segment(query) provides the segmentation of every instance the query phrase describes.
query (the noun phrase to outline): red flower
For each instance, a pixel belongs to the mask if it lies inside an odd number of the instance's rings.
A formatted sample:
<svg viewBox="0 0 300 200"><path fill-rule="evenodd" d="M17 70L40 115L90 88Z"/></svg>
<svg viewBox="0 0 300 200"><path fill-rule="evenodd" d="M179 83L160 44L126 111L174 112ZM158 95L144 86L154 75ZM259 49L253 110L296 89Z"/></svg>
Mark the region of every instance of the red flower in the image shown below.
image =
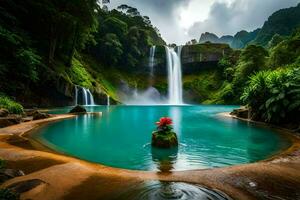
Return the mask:
<svg viewBox="0 0 300 200"><path fill-rule="evenodd" d="M157 125L161 127L161 126L165 126L172 125L172 123L173 123L171 118L167 117L164 117L160 118L160 121L155 123L157 124Z"/></svg>

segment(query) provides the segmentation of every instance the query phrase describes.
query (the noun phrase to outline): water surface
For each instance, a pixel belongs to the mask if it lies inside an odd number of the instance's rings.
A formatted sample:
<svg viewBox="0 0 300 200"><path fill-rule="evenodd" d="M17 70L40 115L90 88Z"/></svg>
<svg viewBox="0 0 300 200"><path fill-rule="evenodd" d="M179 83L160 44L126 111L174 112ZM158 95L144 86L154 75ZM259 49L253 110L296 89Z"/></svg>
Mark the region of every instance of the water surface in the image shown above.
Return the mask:
<svg viewBox="0 0 300 200"><path fill-rule="evenodd" d="M274 154L283 149L288 147L289 143L279 135L268 129L256 127L252 125L233 119L220 117L217 113L231 111L236 106L113 106L109 107L103 106L98 106L94 107L86 107L90 111L97 112L99 111L103 112L102 116L96 115L85 115L50 124L37 131L41 134L35 134L34 137L54 149L73 156L86 160L114 167L138 170L160 170L162 171L177 170L201 169L227 166L258 161L266 158ZM150 144L151 138L151 133L155 128L155 123L159 118L164 116L168 116L172 118L174 122L174 128L178 136L180 144L178 148L167 150L163 150L152 148ZM70 108L66 108L52 111L52 113L66 113Z"/></svg>

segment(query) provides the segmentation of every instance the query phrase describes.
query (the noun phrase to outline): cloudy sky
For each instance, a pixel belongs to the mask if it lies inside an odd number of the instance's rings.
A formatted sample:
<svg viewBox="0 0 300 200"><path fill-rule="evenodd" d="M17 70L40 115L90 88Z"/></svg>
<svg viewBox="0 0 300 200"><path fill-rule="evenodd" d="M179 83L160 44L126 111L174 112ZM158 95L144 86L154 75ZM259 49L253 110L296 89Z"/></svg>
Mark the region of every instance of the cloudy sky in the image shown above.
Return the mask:
<svg viewBox="0 0 300 200"><path fill-rule="evenodd" d="M169 43L183 44L188 41L194 38L198 40L202 32L213 32L220 36L229 34L233 35L242 29L250 31L262 26L265 20L274 12L280 9L295 6L300 2L300 0L111 0L110 8L115 8L121 4L126 4L138 8L142 15L146 15L149 16L153 24L158 27L164 39Z"/></svg>

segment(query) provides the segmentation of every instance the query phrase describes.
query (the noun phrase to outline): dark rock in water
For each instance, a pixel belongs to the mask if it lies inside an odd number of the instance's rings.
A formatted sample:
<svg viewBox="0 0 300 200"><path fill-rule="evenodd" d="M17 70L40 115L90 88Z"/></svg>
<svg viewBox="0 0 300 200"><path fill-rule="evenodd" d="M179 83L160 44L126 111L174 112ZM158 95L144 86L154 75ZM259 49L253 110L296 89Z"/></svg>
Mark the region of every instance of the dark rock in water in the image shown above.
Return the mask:
<svg viewBox="0 0 300 200"><path fill-rule="evenodd" d="M0 117L0 128L1 128L13 125L18 124L21 122L21 116L17 115L10 115L6 117Z"/></svg>
<svg viewBox="0 0 300 200"><path fill-rule="evenodd" d="M232 115L233 115L240 118L248 119L249 117L249 109L245 108L238 108L240 109L235 109L229 114Z"/></svg>
<svg viewBox="0 0 300 200"><path fill-rule="evenodd" d="M10 190L15 192L18 193L23 193L29 191L42 184L45 184L45 182L39 179L30 179L32 180L27 180L15 183L12 184L7 187L7 189L11 189Z"/></svg>
<svg viewBox="0 0 300 200"><path fill-rule="evenodd" d="M0 117L7 117L9 115L9 111L6 109L0 109Z"/></svg>
<svg viewBox="0 0 300 200"><path fill-rule="evenodd" d="M176 133L172 132L167 133L163 134L159 132L153 132L152 137L152 143L151 143L153 147L162 148L166 148L177 147L178 145L178 141Z"/></svg>
<svg viewBox="0 0 300 200"><path fill-rule="evenodd" d="M86 113L87 112L85 108L82 106L78 105L74 107L69 113Z"/></svg>
<svg viewBox="0 0 300 200"><path fill-rule="evenodd" d="M25 175L23 171L19 170L11 169L0 169L0 183L2 183L8 180L19 176L23 176Z"/></svg>
<svg viewBox="0 0 300 200"><path fill-rule="evenodd" d="M50 116L50 115L46 113L42 113L38 111L36 111L32 114L33 120L37 120L49 118Z"/></svg>

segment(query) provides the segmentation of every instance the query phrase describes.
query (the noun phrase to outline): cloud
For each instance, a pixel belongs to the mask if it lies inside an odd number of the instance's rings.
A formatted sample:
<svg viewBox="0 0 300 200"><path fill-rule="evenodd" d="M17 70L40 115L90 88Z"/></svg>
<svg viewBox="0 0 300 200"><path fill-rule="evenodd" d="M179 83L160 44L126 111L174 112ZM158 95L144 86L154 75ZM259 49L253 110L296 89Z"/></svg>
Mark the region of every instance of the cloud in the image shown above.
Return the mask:
<svg viewBox="0 0 300 200"><path fill-rule="evenodd" d="M297 5L299 2L299 0L263 0L265 1L257 0L235 0L231 3L221 2L215 2L211 7L209 15L207 19L203 21L196 22L188 29L188 33L189 37L199 39L201 33L206 32L212 32L220 36L223 35L230 34L232 35L241 30L246 30L250 31L263 26L262 25L272 13L280 9Z"/></svg>
<svg viewBox="0 0 300 200"><path fill-rule="evenodd" d="M242 29L250 31L262 26L265 20L274 12L280 9L295 6L300 2L300 0L111 0L110 8L115 8L122 4L126 4L138 8L141 14L149 16L153 25L159 29L164 39L169 43L183 44L189 40L194 38L199 39L202 32L213 32L219 35L234 34Z"/></svg>

